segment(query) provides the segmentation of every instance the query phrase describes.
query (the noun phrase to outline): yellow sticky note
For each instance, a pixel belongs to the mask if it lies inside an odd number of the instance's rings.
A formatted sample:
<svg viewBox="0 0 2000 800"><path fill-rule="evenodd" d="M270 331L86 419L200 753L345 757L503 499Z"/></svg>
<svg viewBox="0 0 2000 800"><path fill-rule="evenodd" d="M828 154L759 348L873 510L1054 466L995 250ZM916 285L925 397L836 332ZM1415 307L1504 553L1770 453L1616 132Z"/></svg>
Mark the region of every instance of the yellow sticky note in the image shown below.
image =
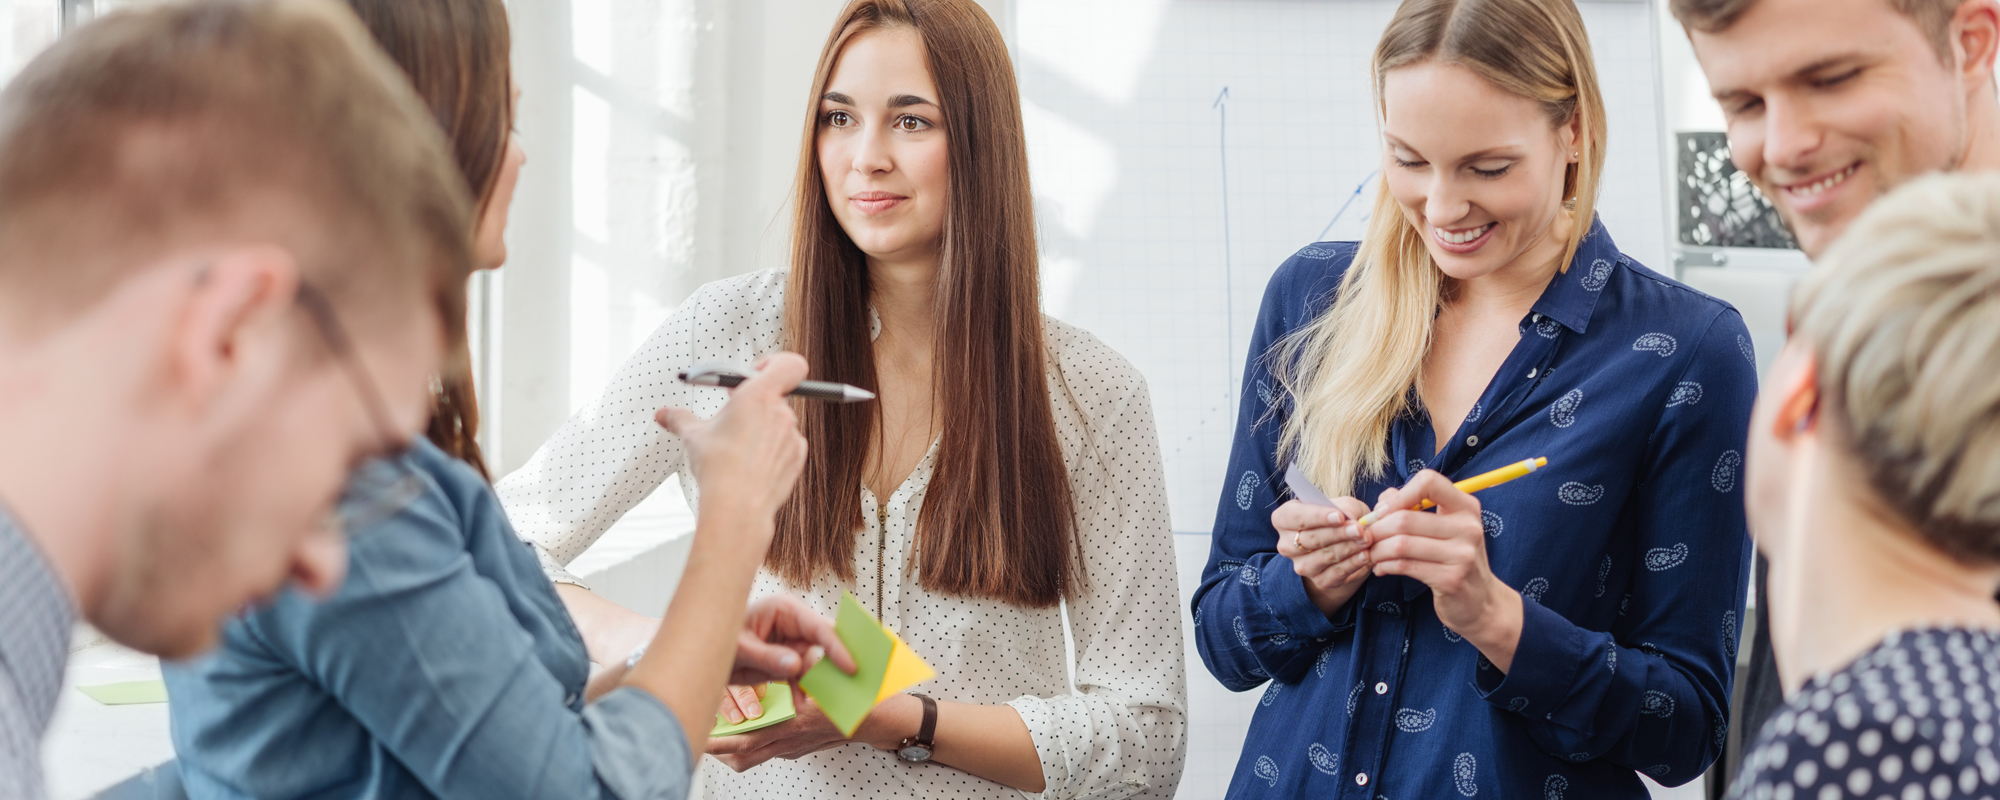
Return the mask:
<svg viewBox="0 0 2000 800"><path fill-rule="evenodd" d="M936 675L933 669L891 630L884 626L884 630L890 637L893 647L881 689L876 699L878 704L886 699Z"/></svg>

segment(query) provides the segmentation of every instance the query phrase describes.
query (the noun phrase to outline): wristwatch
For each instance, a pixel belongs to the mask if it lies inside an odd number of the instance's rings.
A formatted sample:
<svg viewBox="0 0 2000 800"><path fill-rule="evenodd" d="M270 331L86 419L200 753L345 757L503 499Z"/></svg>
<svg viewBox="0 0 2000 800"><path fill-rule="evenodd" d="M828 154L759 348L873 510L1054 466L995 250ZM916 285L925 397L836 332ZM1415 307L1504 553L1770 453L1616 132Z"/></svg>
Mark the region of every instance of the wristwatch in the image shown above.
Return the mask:
<svg viewBox="0 0 2000 800"><path fill-rule="evenodd" d="M896 752L901 760L911 763L926 763L933 757L937 710L937 702L928 696L916 693L909 693L921 701L923 706L923 717L919 732L915 737L902 740Z"/></svg>

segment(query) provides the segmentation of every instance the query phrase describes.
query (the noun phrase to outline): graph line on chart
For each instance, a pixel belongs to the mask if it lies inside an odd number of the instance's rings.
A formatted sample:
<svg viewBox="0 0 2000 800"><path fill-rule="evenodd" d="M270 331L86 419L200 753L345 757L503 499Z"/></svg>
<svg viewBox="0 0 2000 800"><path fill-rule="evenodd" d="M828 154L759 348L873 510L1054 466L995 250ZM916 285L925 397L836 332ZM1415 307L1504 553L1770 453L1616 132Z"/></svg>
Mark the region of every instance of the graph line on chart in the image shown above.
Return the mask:
<svg viewBox="0 0 2000 800"><path fill-rule="evenodd" d="M1211 107L1219 112L1218 125L1219 160L1221 172L1222 227L1225 265L1224 274L1225 291L1226 355L1223 361L1225 370L1225 399L1232 394L1227 387L1233 386L1235 377L1231 364L1235 352L1234 337L1235 333L1233 291L1234 287L1230 232L1227 132L1227 102L1229 98L1229 88L1224 85Z"/></svg>
<svg viewBox="0 0 2000 800"><path fill-rule="evenodd" d="M1339 221L1372 180L1379 174L1379 169L1370 172L1355 188L1353 192L1323 229L1315 241L1325 241L1331 230ZM1366 221L1367 217L1363 216L1362 221Z"/></svg>

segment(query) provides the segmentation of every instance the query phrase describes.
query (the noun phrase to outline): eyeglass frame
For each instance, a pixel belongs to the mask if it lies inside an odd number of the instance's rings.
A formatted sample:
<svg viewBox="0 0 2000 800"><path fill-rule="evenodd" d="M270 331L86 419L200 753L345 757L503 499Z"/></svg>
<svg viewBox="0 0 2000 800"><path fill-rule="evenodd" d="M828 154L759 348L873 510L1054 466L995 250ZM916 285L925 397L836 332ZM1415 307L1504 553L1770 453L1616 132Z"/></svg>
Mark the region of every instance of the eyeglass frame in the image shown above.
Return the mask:
<svg viewBox="0 0 2000 800"><path fill-rule="evenodd" d="M363 404L365 411L382 442L381 452L349 475L349 488L357 484L356 477L373 463L383 463L397 474L396 481L385 490L359 499L344 496L331 522L347 533L372 526L392 517L425 492L425 480L403 460L413 446L396 433L386 399L360 360L356 349L330 299L310 281L300 280L294 302L303 309Z"/></svg>

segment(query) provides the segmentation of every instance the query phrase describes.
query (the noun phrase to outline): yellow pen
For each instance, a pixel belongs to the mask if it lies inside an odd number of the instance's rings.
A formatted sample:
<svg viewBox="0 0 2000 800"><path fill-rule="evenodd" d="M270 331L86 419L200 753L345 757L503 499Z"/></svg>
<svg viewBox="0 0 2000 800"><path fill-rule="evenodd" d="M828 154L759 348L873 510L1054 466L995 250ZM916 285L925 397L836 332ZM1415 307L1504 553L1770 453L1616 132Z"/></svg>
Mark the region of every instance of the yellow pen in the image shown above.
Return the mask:
<svg viewBox="0 0 2000 800"><path fill-rule="evenodd" d="M1547 459L1544 457L1525 460L1457 482L1453 485L1459 490L1469 494L1505 483L1527 475L1547 465ZM1370 512L1359 520L1359 526L1366 526L1379 521L1376 512ZM1427 499L1409 509L1419 511L1431 508L1437 504Z"/></svg>

